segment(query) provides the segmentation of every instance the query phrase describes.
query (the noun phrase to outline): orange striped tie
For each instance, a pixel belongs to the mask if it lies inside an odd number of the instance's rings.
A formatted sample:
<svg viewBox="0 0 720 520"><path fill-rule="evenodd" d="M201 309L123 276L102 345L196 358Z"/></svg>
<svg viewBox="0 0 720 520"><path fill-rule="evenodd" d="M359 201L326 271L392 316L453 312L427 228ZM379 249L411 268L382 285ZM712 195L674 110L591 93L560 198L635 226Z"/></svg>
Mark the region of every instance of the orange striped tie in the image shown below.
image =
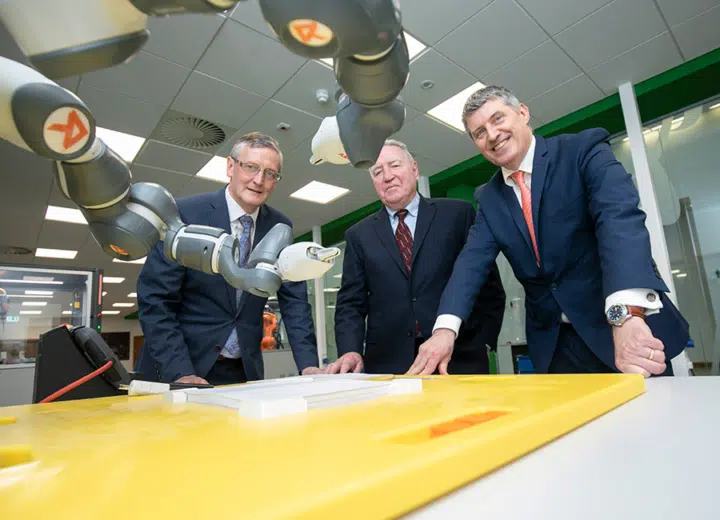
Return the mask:
<svg viewBox="0 0 720 520"><path fill-rule="evenodd" d="M525 181L523 171L516 171L511 176L519 188L521 193L521 202L522 210L526 223L528 227L537 262L539 266L539 255L532 217L531 192Z"/></svg>

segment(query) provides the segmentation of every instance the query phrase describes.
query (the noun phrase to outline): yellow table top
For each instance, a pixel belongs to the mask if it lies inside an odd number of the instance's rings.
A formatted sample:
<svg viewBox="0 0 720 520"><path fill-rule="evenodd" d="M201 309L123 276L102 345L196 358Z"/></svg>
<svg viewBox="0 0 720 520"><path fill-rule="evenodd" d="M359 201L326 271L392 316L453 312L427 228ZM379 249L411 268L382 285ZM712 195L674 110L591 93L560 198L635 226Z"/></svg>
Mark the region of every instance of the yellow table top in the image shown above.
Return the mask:
<svg viewBox="0 0 720 520"><path fill-rule="evenodd" d="M301 518L313 519L362 518L397 518L509 462L645 392L641 375L600 374L596 375L438 376L423 380L423 393L382 397L372 401L265 420L242 419L235 410L192 403L168 404L159 396L119 397L0 408L0 516L3 520L30 519L150 519L165 518L252 519Z"/></svg>

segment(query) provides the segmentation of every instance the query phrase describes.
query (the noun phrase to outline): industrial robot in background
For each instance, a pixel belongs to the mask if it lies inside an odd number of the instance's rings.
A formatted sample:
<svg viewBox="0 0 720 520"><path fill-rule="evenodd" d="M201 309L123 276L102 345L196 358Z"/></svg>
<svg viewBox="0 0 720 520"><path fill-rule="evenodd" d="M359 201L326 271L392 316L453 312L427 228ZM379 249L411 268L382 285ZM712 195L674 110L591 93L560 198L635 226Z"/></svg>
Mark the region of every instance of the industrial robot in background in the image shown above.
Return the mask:
<svg viewBox="0 0 720 520"><path fill-rule="evenodd" d="M171 193L155 183L132 183L128 165L95 134L95 120L86 105L77 96L51 81L117 65L131 59L151 37L146 27L148 16L170 16L186 13L215 13L232 8L239 0L9 0L0 3L0 18L27 57L31 67L0 57L0 137L20 147L53 161L57 183L64 195L80 208L96 241L108 255L128 262L146 256L157 241L163 239L165 256L181 265L224 277L234 287L265 297L275 294L284 280L301 281L320 277L331 268L340 250L313 243L292 244L291 228L278 223L253 250L246 268L237 267L238 239L218 228L183 224ZM333 58L337 85L335 96L338 132L349 161L357 168L365 168L374 163L386 138L398 131L404 122L405 106L397 96L408 79L409 59L396 0L259 0L263 15L287 50L307 58Z"/></svg>

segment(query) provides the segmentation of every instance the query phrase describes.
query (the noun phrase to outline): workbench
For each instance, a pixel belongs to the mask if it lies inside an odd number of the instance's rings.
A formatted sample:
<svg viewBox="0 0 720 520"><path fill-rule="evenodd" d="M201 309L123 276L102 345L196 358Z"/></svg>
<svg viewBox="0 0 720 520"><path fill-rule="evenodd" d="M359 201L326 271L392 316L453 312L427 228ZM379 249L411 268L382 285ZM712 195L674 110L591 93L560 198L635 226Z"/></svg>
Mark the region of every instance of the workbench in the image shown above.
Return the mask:
<svg viewBox="0 0 720 520"><path fill-rule="evenodd" d="M655 520L678 519L707 520L720 518L720 448L720 377L653 378L646 380L646 393L567 435L406 516L411 520L483 518L498 520L530 519L535 520Z"/></svg>
<svg viewBox="0 0 720 520"><path fill-rule="evenodd" d="M392 395L375 400L258 421L237 416L237 411L191 403L170 404L161 396L104 398L0 409L0 416L14 418L3 425L0 417L0 453L5 449L5 467L0 470L0 519L9 520L31 518L78 519L102 516L108 520L172 518L291 518L334 519L339 517L368 519L404 516L415 519L502 518L562 519L717 518L713 505L718 479L713 476L720 459L715 446L720 430L717 401L720 397L720 377L649 379L619 375L553 376L435 376L422 381L422 394ZM22 459L24 442L31 458L12 461L13 451Z"/></svg>

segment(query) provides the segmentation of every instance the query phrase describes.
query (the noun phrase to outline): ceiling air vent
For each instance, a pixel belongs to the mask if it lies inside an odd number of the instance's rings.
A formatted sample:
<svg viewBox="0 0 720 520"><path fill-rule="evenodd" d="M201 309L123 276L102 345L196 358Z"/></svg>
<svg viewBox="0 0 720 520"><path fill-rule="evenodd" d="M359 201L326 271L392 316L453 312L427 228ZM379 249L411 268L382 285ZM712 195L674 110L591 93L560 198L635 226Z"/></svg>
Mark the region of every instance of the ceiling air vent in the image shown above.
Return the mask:
<svg viewBox="0 0 720 520"><path fill-rule="evenodd" d="M23 247L0 245L0 255L11 255L15 256L30 255L33 250Z"/></svg>
<svg viewBox="0 0 720 520"><path fill-rule="evenodd" d="M203 149L215 147L223 142L226 137L225 131L219 126L209 121L191 116L182 116L169 119L162 122L159 132L165 141L176 145L194 149Z"/></svg>

